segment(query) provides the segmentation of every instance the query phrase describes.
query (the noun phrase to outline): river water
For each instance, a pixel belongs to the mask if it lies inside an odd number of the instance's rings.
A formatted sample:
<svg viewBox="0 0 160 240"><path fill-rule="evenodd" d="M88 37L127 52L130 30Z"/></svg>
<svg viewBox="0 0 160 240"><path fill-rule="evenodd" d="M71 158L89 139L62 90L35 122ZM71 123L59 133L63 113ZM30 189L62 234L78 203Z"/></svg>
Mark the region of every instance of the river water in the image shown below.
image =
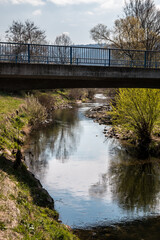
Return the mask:
<svg viewBox="0 0 160 240"><path fill-rule="evenodd" d="M85 112L95 106L102 105L107 99L99 100L104 97L97 94L97 100L92 103L83 103L78 106L71 109L61 110L57 110L54 114L54 119L53 123L47 127L34 132L30 137L28 147L25 154L27 164L29 168L41 182L43 186L53 198L55 202L55 209L59 212L62 222L72 227L81 229L102 226L110 226L116 224L129 222L135 220L141 220L159 215L160 211L160 161L156 159L152 159L145 161L139 161L129 156L118 140L105 138L103 133L104 125L100 125L89 118L85 117Z"/></svg>

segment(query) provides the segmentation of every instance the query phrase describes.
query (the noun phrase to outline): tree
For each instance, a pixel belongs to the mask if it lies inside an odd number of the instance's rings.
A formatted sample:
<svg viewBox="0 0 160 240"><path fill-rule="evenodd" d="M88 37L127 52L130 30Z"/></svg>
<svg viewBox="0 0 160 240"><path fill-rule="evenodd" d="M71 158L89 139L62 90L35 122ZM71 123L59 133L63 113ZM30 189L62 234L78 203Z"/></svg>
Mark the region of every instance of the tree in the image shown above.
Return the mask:
<svg viewBox="0 0 160 240"><path fill-rule="evenodd" d="M129 17L119 19L115 21L113 42L116 46L121 49L135 49L140 50L144 49L144 44L143 46L145 35L144 30L141 28L139 19L135 17L127 16Z"/></svg>
<svg viewBox="0 0 160 240"><path fill-rule="evenodd" d="M56 37L54 44L56 45L65 46L69 46L73 45L73 43L71 39L68 35L69 34L62 33L62 34Z"/></svg>
<svg viewBox="0 0 160 240"><path fill-rule="evenodd" d="M28 48L27 44L47 44L45 32L44 30L40 30L32 21L26 20L24 23L20 21L13 21L12 24L6 32L6 40L9 42L20 43L17 45L10 45L12 46L5 50L8 51L8 56L9 56L11 60L12 57L14 62L16 57L16 61L25 62L28 57ZM29 50L30 62L33 61L33 62L40 61L46 61L46 57L48 52L48 47L43 47L35 45L31 45Z"/></svg>
<svg viewBox="0 0 160 240"><path fill-rule="evenodd" d="M40 30L32 21L26 20L24 23L20 21L13 21L12 24L6 32L6 40L10 42L20 43L37 44L45 44L46 42L46 37L45 32L44 30Z"/></svg>
<svg viewBox="0 0 160 240"><path fill-rule="evenodd" d="M134 49L155 50L160 49L160 11L157 10L155 6L154 1L150 0L131 0L125 3L124 12L124 18L120 18L115 21L114 28L113 30L109 30L106 25L100 24L96 25L95 27L91 29L90 33L93 40L97 42L101 42L110 43L114 47L122 49L128 48L129 49Z"/></svg>
<svg viewBox="0 0 160 240"><path fill-rule="evenodd" d="M134 134L137 140L137 146L140 151L140 153L144 154L149 152L149 146L151 142L151 136L154 127L158 122L160 118L160 90L146 89L120 89L115 99L116 105L113 106L113 117L114 121L113 122L115 126L120 126L126 130L131 130Z"/></svg>
<svg viewBox="0 0 160 240"><path fill-rule="evenodd" d="M124 12L126 17L128 17L130 16L138 19L141 29L143 29L144 33L144 42L143 42L145 50L156 50L160 48L160 12L157 8L156 10L155 4L153 0L131 0L127 3L128 2L125 3Z"/></svg>
<svg viewBox="0 0 160 240"><path fill-rule="evenodd" d="M114 25L114 29L110 30L104 24L99 24L90 30L92 39L98 42L110 43L115 48L121 49L124 51L112 51L111 61L115 59L123 59L127 65L136 66L153 65L155 67L156 63L159 58L159 53L146 52L144 58L144 52L136 51L129 51L125 49L155 50L160 49L160 11L156 8L153 0L130 0L125 3L124 12L124 17L116 20ZM137 138L137 142L138 148L145 152L149 150L149 146L151 141L151 135L154 127L160 115L159 110L160 95L159 90L139 89L123 89L117 94L115 107L113 106L114 111L113 112L115 123L120 125L124 129L129 129L133 131Z"/></svg>
<svg viewBox="0 0 160 240"><path fill-rule="evenodd" d="M54 54L54 58L57 63L61 63L64 64L66 63L70 63L70 48L69 46L73 45L73 44L70 37L67 34L63 33L61 35L57 36L54 42L54 43L57 47L55 49Z"/></svg>
<svg viewBox="0 0 160 240"><path fill-rule="evenodd" d="M111 55L112 60L117 58L117 62L118 64L118 59L125 59L124 63L131 65L143 64L144 66L144 53L143 56L140 52L130 51L127 50L131 49L144 50L144 30L140 27L140 23L138 19L134 17L128 17L124 18L121 18L116 20L114 25L114 29L112 31L107 29L107 26L100 24L99 24L92 29L91 30L91 35L94 40L99 42L100 43L106 42L106 44L110 44L114 48L122 49L124 51L113 51L111 52L112 56ZM114 65L116 62L115 60Z"/></svg>
<svg viewBox="0 0 160 240"><path fill-rule="evenodd" d="M110 37L110 33L111 31L107 29L107 26L103 24L98 24L90 30L91 37L94 41L99 43L100 44L104 42L106 43L111 42L112 42L112 39Z"/></svg>

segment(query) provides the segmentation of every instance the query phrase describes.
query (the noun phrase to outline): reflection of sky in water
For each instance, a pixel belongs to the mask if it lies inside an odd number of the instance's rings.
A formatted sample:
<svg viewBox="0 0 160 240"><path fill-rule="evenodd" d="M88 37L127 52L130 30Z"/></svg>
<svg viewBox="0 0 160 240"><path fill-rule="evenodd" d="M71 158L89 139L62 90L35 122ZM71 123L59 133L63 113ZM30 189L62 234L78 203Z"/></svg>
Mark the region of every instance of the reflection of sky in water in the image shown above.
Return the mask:
<svg viewBox="0 0 160 240"><path fill-rule="evenodd" d="M114 152L114 147L121 147L116 140L114 141L111 139L106 140L103 133L104 126L94 123L92 119L88 119L84 116L84 112L93 104L83 104L83 107L80 107L77 113L76 122L63 122L59 124L57 133L51 133L45 142L46 149L39 154L46 158L47 164L38 168L33 169L35 173L41 181L43 185L49 192L55 201L55 206L58 211L63 222L73 227L79 227L108 224L125 220L130 220L135 218L149 215L160 212L159 206L156 201L154 208L152 198L156 197L158 193L158 185L159 181L156 177L156 171L149 168L145 169L141 168L135 169L127 167L118 167L113 165L120 156ZM151 193L151 198L144 204L149 208L143 208L144 203L147 198L143 200L143 194L150 194L146 190L141 193L136 192L136 188L131 189L136 178L141 179L140 173L144 174L148 171L145 178L137 182L139 189L143 188L143 181L147 184L149 180L152 184L148 191ZM63 141L59 141L62 128L64 132ZM61 158L57 158L57 148L62 153ZM56 135L53 147L50 142ZM68 151L65 159L64 151L64 147ZM130 174L133 176L130 183L128 180ZM129 210L130 208L129 204L132 204L132 211ZM131 195L134 189L134 196ZM127 198L129 195L129 201Z"/></svg>

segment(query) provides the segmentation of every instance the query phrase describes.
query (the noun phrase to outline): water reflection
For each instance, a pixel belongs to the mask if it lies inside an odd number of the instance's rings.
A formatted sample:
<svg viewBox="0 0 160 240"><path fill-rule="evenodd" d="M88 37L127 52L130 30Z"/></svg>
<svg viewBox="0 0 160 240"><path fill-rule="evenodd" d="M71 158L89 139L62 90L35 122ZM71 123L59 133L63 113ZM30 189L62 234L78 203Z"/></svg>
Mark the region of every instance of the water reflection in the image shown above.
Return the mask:
<svg viewBox="0 0 160 240"><path fill-rule="evenodd" d="M80 129L79 123L77 120L77 109L73 110L68 109L63 111L59 110L56 111L53 117L53 123L49 126L38 131L33 133L32 138L29 149L27 149L25 154L27 163L30 169L34 172L38 172L40 176L45 174L45 169L47 169L48 161L51 157L55 156L55 158L63 163L67 161L72 153L76 151L77 145L79 141L80 135L79 137Z"/></svg>
<svg viewBox="0 0 160 240"><path fill-rule="evenodd" d="M151 162L151 159L147 161L139 161L130 157L126 153L124 149L119 149L116 151L117 155L116 158L110 162L111 164L109 171L109 177L113 195L113 199L119 203L120 207L129 211L139 211L143 210L143 212L154 211L159 203L158 195L160 190L160 165L157 161L155 162Z"/></svg>
<svg viewBox="0 0 160 240"><path fill-rule="evenodd" d="M107 174L101 174L101 176L98 182L90 186L89 190L89 194L91 197L98 198L103 198L107 192L107 187L108 179L107 175L108 176Z"/></svg>
<svg viewBox="0 0 160 240"><path fill-rule="evenodd" d="M91 104L83 104L80 108L76 109L57 111L55 115L53 124L44 129L37 131L31 139L31 146L26 155L30 170L35 173L45 187L53 197L55 201L55 206L58 211L63 222L73 227L80 227L104 225L108 225L123 221L130 221L155 214L160 213L159 195L160 183L160 168L159 163L153 161L139 162L131 157L127 153L118 140L106 139L103 133L104 126L100 125L85 117L84 113L89 108L95 106Z"/></svg>

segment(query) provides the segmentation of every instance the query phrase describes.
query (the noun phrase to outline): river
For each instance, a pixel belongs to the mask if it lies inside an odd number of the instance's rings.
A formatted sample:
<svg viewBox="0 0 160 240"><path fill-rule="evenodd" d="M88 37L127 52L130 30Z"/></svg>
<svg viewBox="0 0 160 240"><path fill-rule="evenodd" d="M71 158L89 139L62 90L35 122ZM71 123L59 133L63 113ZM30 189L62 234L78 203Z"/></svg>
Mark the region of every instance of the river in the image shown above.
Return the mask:
<svg viewBox="0 0 160 240"><path fill-rule="evenodd" d="M85 112L91 108L97 106L101 105L107 100L101 95L96 95L96 101L91 103L83 103L78 106L71 109L62 110L58 110L53 114L54 122L47 127L32 133L28 141L28 147L25 153L26 162L29 168L41 182L43 186L53 198L55 202L55 207L58 212L63 223L68 225L75 229L87 229L110 226L118 224L124 224L136 221L143 221L151 217L160 216L160 161L156 159L152 159L141 162L128 155L126 151L118 140L105 137L103 133L104 125L100 125L89 118L85 117ZM101 239L96 237L92 239Z"/></svg>

